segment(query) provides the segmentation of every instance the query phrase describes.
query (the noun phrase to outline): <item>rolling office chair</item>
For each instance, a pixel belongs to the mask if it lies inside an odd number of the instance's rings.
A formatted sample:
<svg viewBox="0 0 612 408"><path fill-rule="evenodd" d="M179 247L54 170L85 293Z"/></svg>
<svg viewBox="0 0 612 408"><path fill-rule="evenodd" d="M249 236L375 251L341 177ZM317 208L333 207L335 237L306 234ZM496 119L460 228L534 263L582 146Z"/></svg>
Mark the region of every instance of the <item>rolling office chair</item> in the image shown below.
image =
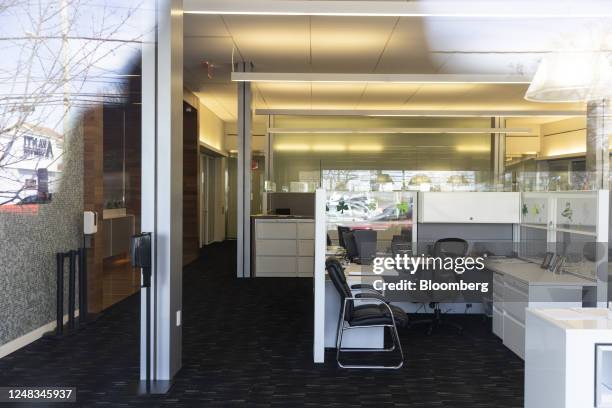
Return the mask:
<svg viewBox="0 0 612 408"><path fill-rule="evenodd" d="M376 256L377 244L377 232L373 230L356 230L352 232L358 259L358 263L365 265L369 265Z"/></svg>
<svg viewBox="0 0 612 408"><path fill-rule="evenodd" d="M349 227L341 226L337 226L338 236L339 246L340 246L346 249L345 243L344 240L344 233L350 232L351 231Z"/></svg>
<svg viewBox="0 0 612 408"><path fill-rule="evenodd" d="M336 357L338 366L342 368L385 369L400 369L403 364L403 353L398 333L397 326L404 327L408 326L408 318L405 312L397 306L390 305L380 293L373 290L364 290L360 293L353 294L346 281L343 268L338 260L334 258L327 258L326 263L326 269L333 284L340 296L341 303L336 342ZM347 330L358 328L367 328L370 327L379 327L388 328L392 338L393 344L390 348L374 349L342 348L342 341L343 333ZM391 366L383 365L352 365L342 364L340 357L342 352L391 352L399 348L400 358L399 363ZM354 304L355 300L363 300L369 303L356 306Z"/></svg>
<svg viewBox="0 0 612 408"><path fill-rule="evenodd" d="M346 257L349 262L353 262L358 263L359 259L359 255L355 241L354 236L354 231L349 231L347 232L343 232L342 236L342 240L343 246L346 251Z"/></svg>
<svg viewBox="0 0 612 408"><path fill-rule="evenodd" d="M423 324L428 325L427 334L431 334L434 328L442 326L448 326L456 328L460 335L463 331L463 327L458 323L447 321L442 318L443 314L440 307L440 302L453 300L457 296L449 295L440 295L435 292L430 294L430 307L434 309L432 319L421 320L412 323L413 326ZM432 252L432 256L437 257L445 258L466 257L469 245L466 240L459 238L444 238L435 242ZM458 275L453 271L442 270L434 270L434 282L456 282ZM424 271L417 271L418 274Z"/></svg>

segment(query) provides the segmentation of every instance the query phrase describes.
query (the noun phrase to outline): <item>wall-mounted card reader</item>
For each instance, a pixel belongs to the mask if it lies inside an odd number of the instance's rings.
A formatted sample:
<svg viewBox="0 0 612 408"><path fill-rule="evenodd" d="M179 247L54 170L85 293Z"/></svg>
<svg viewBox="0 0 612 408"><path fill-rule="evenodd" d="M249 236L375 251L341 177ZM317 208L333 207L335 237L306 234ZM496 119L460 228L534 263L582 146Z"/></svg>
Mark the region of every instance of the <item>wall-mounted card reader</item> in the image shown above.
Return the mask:
<svg viewBox="0 0 612 408"><path fill-rule="evenodd" d="M132 236L130 249L131 253L131 262L133 267L138 268L142 268L142 272L143 278L142 287L150 287L151 283L151 267L152 263L151 260L152 256L151 251L151 232L143 232L143 233Z"/></svg>
<svg viewBox="0 0 612 408"><path fill-rule="evenodd" d="M97 225L98 217L96 212L92 211L84 211L83 226L84 235L92 235L97 233Z"/></svg>

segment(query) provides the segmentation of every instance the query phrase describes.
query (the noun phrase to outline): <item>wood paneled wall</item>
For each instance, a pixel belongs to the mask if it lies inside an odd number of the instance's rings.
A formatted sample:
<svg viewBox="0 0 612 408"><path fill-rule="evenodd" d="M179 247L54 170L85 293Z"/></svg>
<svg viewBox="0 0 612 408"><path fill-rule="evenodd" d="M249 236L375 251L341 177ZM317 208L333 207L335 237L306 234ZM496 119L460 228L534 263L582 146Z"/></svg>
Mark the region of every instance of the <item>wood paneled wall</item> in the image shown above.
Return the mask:
<svg viewBox="0 0 612 408"><path fill-rule="evenodd" d="M84 148L84 179L83 183L84 195L84 211L96 211L100 217L102 216L104 199L103 194L103 126L104 122L103 107L99 105L90 109L85 113L83 120ZM90 248L87 255L88 289L88 307L90 313L99 313L103 308L103 265L102 261L104 250L102 223L98 222L98 233L93 236Z"/></svg>
<svg viewBox="0 0 612 408"><path fill-rule="evenodd" d="M199 216L198 189L199 156L198 151L199 146L198 129L198 114L196 108L185 102L183 104L183 138L184 142L183 149L183 266L197 259L199 252Z"/></svg>

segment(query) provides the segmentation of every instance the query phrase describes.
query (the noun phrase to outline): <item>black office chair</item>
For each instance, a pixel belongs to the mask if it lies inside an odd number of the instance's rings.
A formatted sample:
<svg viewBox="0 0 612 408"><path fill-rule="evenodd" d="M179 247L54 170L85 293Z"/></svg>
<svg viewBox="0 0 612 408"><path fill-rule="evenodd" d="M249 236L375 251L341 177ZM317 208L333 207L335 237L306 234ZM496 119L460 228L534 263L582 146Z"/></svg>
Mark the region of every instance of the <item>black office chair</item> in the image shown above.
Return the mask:
<svg viewBox="0 0 612 408"><path fill-rule="evenodd" d="M385 369L400 369L403 364L403 353L397 329L398 326L405 327L409 324L407 314L397 306L390 305L380 293L372 290L365 290L360 293L353 294L346 281L343 268L338 260L334 258L327 258L326 263L326 269L333 284L340 296L340 310L336 342L336 357L338 366L342 368ZM379 327L388 328L392 338L393 344L388 348L374 349L342 348L342 339L344 331L357 328L370 328ZM342 364L340 357L341 352L391 352L399 348L400 360L398 364L390 366L384 365L354 365ZM369 303L356 306L354 304L355 300L363 300Z"/></svg>
<svg viewBox="0 0 612 408"><path fill-rule="evenodd" d="M345 243L344 240L344 233L350 232L351 231L349 227L341 226L337 226L338 236L339 246L340 246L346 249Z"/></svg>
<svg viewBox="0 0 612 408"><path fill-rule="evenodd" d="M442 318L443 314L440 307L440 302L451 300L451 295L445 294L441 295L437 292L433 292L429 295L431 300L429 304L430 308L433 308L433 318L429 319L412 322L412 326L423 324L428 326L427 334L431 334L435 328L443 326L448 326L456 328L459 334L463 333L463 328L460 324L446 320ZM446 238L436 241L431 252L433 257L449 258L465 257L468 251L469 245L466 240L459 238ZM448 271L443 269L438 270L436 269L433 274L435 282L457 282L458 276L453 270ZM418 274L424 271L417 271Z"/></svg>
<svg viewBox="0 0 612 408"><path fill-rule="evenodd" d="M369 265L376 256L377 242L377 232L373 230L354 230L352 232L356 250L357 252L358 263L365 265Z"/></svg>
<svg viewBox="0 0 612 408"><path fill-rule="evenodd" d="M342 234L344 247L346 251L346 257L350 263L351 262L359 263L359 255L355 241L353 231L349 231Z"/></svg>

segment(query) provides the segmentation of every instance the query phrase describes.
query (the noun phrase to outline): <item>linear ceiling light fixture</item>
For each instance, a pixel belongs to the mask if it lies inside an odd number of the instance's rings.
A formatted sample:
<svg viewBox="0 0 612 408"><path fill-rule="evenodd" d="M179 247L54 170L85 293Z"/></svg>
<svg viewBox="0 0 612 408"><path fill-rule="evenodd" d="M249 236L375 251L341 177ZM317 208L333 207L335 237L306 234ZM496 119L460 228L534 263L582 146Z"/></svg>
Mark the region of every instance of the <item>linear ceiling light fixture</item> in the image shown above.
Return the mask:
<svg viewBox="0 0 612 408"><path fill-rule="evenodd" d="M379 144L352 144L348 145L340 144L327 144L323 143L310 145L309 144L288 143L274 145L274 150L279 151L306 152L306 151L325 152L340 152L344 151L364 153L373 152L381 152L384 150L384 146Z"/></svg>
<svg viewBox="0 0 612 408"><path fill-rule="evenodd" d="M531 78L523 75L465 74L367 74L345 73L281 73L259 72L231 72L231 80L235 82L280 83L393 83L416 84L531 84Z"/></svg>
<svg viewBox="0 0 612 408"><path fill-rule="evenodd" d="M461 2L445 0L408 2L378 0L369 2L345 0L341 1L301 0L286 1L264 0L183 0L184 14L241 15L296 16L397 17L504 18L600 18L612 16L607 0L586 0L563 3L563 7L559 6L558 0L528 0L498 1L466 0Z"/></svg>
<svg viewBox="0 0 612 408"><path fill-rule="evenodd" d="M443 134L447 133L454 134L500 134L504 133L523 134L532 134L532 128L268 128L268 133L273 134Z"/></svg>
<svg viewBox="0 0 612 408"><path fill-rule="evenodd" d="M579 110L422 110L400 109L383 110L381 109L256 109L254 114L259 115L311 116L358 116L381 117L493 117L497 116L506 117L560 117L584 116L586 112Z"/></svg>

